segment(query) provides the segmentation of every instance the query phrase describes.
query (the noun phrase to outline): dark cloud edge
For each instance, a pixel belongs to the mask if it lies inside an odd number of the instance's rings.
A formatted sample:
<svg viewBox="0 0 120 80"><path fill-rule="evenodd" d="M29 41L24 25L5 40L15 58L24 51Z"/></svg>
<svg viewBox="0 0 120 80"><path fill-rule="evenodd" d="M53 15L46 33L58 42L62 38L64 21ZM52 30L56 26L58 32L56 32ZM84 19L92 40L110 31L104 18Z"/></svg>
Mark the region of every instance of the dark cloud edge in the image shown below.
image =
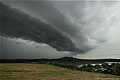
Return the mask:
<svg viewBox="0 0 120 80"><path fill-rule="evenodd" d="M0 2L1 7L0 14L1 20L0 18L1 30L0 35L13 38L20 38L30 40L32 40L36 42L45 43L58 50L59 51L64 51L79 52L83 52L83 51L75 47L75 46L71 40L67 37L63 35L57 30L50 26L52 25L48 24L47 24L30 16L30 15L24 13L17 9L10 8L10 6L3 4L5 3ZM27 23L23 23L26 21L27 21ZM15 26L16 24L17 26L17 27Z"/></svg>

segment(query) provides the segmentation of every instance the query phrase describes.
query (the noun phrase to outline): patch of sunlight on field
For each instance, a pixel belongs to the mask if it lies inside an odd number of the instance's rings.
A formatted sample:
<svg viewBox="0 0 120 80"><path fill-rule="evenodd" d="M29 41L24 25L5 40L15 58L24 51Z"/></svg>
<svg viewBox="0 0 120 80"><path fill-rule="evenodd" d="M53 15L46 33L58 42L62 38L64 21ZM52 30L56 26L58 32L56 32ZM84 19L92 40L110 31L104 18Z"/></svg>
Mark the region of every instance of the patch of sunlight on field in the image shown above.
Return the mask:
<svg viewBox="0 0 120 80"><path fill-rule="evenodd" d="M3 63L5 64L0 64L0 79L3 80L94 80L96 78L120 78L119 76L110 75L97 73L85 72L73 70L68 69L54 66L46 64L30 64L14 63L15 64L7 63Z"/></svg>

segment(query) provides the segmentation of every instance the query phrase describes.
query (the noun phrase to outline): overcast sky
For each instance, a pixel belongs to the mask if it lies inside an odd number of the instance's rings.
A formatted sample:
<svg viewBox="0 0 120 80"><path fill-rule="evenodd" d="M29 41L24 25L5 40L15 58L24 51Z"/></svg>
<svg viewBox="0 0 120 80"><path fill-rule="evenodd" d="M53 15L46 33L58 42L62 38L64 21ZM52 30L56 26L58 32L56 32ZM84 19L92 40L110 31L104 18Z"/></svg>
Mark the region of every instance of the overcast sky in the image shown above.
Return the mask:
<svg viewBox="0 0 120 80"><path fill-rule="evenodd" d="M20 0L18 1L5 1L3 2L9 5L35 17L43 20L43 21L52 25L62 33L68 36L74 43L78 48L85 50L89 50L89 51L83 54L79 53L76 54L78 55L71 55L71 52L60 52L53 48L47 45L39 44L40 43L31 42L31 44L27 44L31 41L22 40L20 39L16 39L4 38L4 45L7 41L6 47L8 47L10 43L16 50L14 52L12 48L9 48L11 52L11 53L22 54L22 56L20 57L27 56L28 56L28 58L40 58L44 57L51 58L55 58L67 56L73 56L77 58L120 58L120 8L120 2L116 1L87 1L73 1L75 0L67 1L42 1L36 0L38 1L31 1L33 0L27 1ZM27 49L27 51L23 51L21 46L24 46L25 49ZM15 41L20 42L18 45ZM39 45L39 47L36 47L36 45ZM14 56L9 55L9 56L14 57ZM5 49L8 50L8 48ZM31 56L35 55L34 56L34 57ZM24 52L19 52L22 51ZM31 51L32 49L32 53ZM28 55L29 53L29 57Z"/></svg>

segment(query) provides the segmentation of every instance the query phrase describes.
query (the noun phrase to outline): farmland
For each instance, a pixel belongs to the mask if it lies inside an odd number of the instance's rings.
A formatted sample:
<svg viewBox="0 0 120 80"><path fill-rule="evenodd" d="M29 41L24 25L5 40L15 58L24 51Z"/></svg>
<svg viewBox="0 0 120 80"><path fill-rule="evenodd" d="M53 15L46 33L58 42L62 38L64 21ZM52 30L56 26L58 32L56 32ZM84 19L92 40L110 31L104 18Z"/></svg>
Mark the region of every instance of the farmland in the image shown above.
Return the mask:
<svg viewBox="0 0 120 80"><path fill-rule="evenodd" d="M1 71L0 76L1 80L96 80L96 78L120 78L119 76L109 75L110 74L105 74L90 72L80 71L68 69L66 68L58 67L48 64L37 64L21 63L1 63L0 66L0 73Z"/></svg>

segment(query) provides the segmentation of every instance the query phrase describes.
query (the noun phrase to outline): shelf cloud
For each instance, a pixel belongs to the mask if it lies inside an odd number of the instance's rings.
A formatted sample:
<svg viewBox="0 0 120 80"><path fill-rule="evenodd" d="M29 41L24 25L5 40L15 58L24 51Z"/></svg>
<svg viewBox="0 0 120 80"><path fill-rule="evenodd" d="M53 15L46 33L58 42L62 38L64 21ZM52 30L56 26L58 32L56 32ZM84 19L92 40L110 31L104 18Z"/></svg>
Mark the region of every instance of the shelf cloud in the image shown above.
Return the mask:
<svg viewBox="0 0 120 80"><path fill-rule="evenodd" d="M48 1L50 0L42 1L35 1L32 0L28 1L26 0L22 1L3 1L3 3L8 5L29 15L30 16L36 18L46 24L49 24L50 29L55 30L61 37L63 39L59 41L59 39L61 38L56 35L52 37L56 37L51 42L50 37L43 39L43 41L46 40L46 42L43 42L56 49L57 49L61 51L66 51L70 52L70 57L71 55L71 51L72 52L74 53L72 55L78 56L81 58L82 53L87 53L84 55L88 55L85 57L89 57L89 55L93 53L98 54L100 54L101 51L98 50L102 48L103 53L106 55L106 56L114 53L115 48L111 48L110 52L108 54L107 50L109 49L108 46L115 47L113 46L117 46L117 50L115 54L119 54L120 53L119 49L120 41L120 35L119 37L120 31L119 32L120 28L120 12L119 8L120 6L120 2L114 1L89 1L72 1L74 0L68 1ZM38 42L38 37L33 39L33 37L37 37L33 34L32 33L32 38L28 38L33 41ZM33 27L28 27L27 31L28 30L31 31L34 29L38 29ZM70 46L70 48L64 48L67 47ZM54 31L53 30L53 35L54 33ZM38 34L38 33L39 32L35 33ZM24 36L25 37L29 35ZM105 46L107 47L102 47ZM54 45L53 43L54 41Z"/></svg>

